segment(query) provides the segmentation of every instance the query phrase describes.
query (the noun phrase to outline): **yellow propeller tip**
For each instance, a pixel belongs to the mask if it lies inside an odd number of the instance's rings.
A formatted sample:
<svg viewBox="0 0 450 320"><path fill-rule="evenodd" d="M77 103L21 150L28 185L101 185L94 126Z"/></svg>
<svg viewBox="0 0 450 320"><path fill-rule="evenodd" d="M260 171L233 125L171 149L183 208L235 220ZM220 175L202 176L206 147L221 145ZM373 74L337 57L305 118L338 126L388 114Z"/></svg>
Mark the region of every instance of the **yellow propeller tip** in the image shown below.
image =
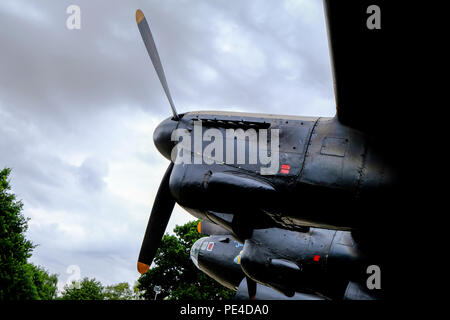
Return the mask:
<svg viewBox="0 0 450 320"><path fill-rule="evenodd" d="M143 18L144 20L144 15L142 11L139 8L136 12L136 21L138 25L140 23Z"/></svg>
<svg viewBox="0 0 450 320"><path fill-rule="evenodd" d="M201 233L201 221L200 221L197 226L197 230L200 235Z"/></svg>
<svg viewBox="0 0 450 320"><path fill-rule="evenodd" d="M138 263L137 268L139 273L142 274L144 274L149 270L150 266L146 264L139 262Z"/></svg>

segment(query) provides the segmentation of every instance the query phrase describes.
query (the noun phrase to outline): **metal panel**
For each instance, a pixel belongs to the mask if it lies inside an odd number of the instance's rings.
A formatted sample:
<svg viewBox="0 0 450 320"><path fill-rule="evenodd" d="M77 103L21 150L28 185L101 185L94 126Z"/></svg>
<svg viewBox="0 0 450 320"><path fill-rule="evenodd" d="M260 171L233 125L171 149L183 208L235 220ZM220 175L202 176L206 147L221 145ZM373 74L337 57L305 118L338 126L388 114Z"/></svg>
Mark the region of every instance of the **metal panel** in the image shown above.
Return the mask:
<svg viewBox="0 0 450 320"><path fill-rule="evenodd" d="M323 140L322 146L320 152L320 154L325 155L341 157L345 157L346 152L347 150L348 142L348 138L330 137L326 136Z"/></svg>

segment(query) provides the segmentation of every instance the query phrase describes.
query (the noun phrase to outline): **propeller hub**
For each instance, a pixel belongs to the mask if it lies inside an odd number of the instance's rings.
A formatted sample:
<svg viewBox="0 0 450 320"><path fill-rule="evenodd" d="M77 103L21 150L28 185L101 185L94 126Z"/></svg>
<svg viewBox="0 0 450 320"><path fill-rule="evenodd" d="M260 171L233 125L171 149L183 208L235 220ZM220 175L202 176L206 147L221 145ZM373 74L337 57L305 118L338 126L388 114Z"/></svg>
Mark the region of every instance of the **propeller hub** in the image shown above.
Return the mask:
<svg viewBox="0 0 450 320"><path fill-rule="evenodd" d="M171 154L172 150L175 145L175 142L171 140L172 132L177 128L178 122L171 117L169 117L160 123L156 128L153 135L154 144L158 150L163 156L169 160L171 160Z"/></svg>

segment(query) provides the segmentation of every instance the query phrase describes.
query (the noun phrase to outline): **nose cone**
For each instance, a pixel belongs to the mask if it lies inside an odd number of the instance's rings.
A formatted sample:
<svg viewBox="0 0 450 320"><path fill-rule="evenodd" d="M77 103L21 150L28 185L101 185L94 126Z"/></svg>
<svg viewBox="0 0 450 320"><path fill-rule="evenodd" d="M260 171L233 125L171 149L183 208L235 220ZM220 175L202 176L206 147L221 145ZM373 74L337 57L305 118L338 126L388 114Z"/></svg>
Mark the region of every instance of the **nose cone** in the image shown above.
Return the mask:
<svg viewBox="0 0 450 320"><path fill-rule="evenodd" d="M206 238L204 237L205 238L201 238L195 242L190 251L190 255L191 259L197 268L199 268L198 259L198 257L202 243L204 242Z"/></svg>
<svg viewBox="0 0 450 320"><path fill-rule="evenodd" d="M163 156L169 160L171 160L171 152L174 145L175 145L173 141L171 141L171 137L172 133L176 128L178 124L178 121L175 121L170 117L160 123L155 130L153 136L154 143L158 150Z"/></svg>
<svg viewBox="0 0 450 320"><path fill-rule="evenodd" d="M195 242L191 249L190 254L191 259L197 268L224 286L233 290L236 290L244 275L240 266L233 261L236 256L240 253L240 248L236 247L237 242L233 240L230 240L230 236L218 235L201 238Z"/></svg>

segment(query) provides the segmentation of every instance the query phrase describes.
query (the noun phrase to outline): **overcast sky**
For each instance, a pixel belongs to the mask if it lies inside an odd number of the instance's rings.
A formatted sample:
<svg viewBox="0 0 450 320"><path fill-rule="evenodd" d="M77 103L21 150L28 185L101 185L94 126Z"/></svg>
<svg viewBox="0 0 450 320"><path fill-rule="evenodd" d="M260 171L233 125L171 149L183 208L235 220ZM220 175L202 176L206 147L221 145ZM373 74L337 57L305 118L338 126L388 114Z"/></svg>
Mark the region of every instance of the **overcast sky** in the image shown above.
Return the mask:
<svg viewBox="0 0 450 320"><path fill-rule="evenodd" d="M126 281L132 284L138 279L136 264L141 243L156 192L168 163L157 151L152 140L153 131L158 123L172 114L169 106L140 36L135 20L135 12L138 7L145 13L155 39L174 101L179 112L199 110L239 111L312 116L334 116L335 108L324 14L321 0L183 0L112 1L0 0L0 168L9 167L13 169L11 183L14 191L24 204L23 214L30 219L28 237L37 246L30 261L58 274L61 288L70 276L66 271L71 264L79 266L82 277L94 277L106 285ZM66 27L67 7L73 3L81 8L81 30L70 30ZM177 205L165 232L194 218Z"/></svg>

